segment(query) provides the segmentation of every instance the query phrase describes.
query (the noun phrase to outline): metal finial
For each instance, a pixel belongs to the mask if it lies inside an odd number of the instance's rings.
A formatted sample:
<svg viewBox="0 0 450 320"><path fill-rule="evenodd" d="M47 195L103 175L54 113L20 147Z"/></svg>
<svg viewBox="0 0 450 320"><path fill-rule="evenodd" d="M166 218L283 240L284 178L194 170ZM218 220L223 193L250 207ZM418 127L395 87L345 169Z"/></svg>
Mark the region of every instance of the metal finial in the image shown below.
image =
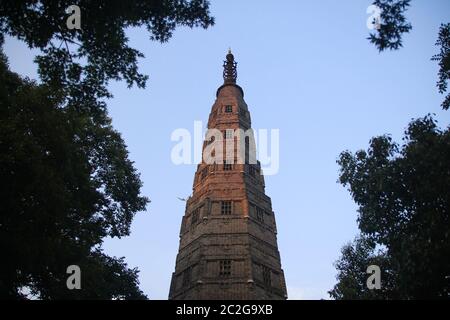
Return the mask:
<svg viewBox="0 0 450 320"><path fill-rule="evenodd" d="M234 60L234 56L231 52L231 48L230 48L227 55L223 65L224 69L223 73L224 81L225 84L236 84L237 74L237 64Z"/></svg>

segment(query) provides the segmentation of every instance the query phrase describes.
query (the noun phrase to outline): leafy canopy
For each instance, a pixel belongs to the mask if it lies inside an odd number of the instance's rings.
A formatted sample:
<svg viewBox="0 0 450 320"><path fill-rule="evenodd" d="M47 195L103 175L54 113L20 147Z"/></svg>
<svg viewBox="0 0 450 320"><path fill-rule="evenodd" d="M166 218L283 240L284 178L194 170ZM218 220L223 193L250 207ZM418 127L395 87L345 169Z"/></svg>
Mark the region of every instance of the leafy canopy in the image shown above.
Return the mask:
<svg viewBox="0 0 450 320"><path fill-rule="evenodd" d="M404 15L410 4L410 0L376 0L372 3L381 10L381 21L379 29L369 35L370 42L374 44L380 52L387 49L392 50L396 50L402 47L402 35L409 32L412 27L410 23L408 23Z"/></svg>
<svg viewBox="0 0 450 320"><path fill-rule="evenodd" d="M128 156L125 145L119 134L109 125L97 125L90 117L71 108L60 108L61 99L53 97L51 88L20 77L8 70L6 59L2 53L0 65L0 181L1 212L0 217L0 245L3 257L0 267L0 297L22 298L21 288L28 287L32 293L42 298L88 297L111 298L119 294L128 297L144 297L137 286L137 270L128 270L122 260L108 257L101 252L100 246L104 237L121 237L129 234L132 218L137 211L144 210L148 200L140 195L141 181ZM83 276L83 290L68 291L65 285L66 269L71 264L80 265ZM112 277L113 291L101 291L101 287L106 285L107 277ZM98 287L90 292L90 277Z"/></svg>
<svg viewBox="0 0 450 320"><path fill-rule="evenodd" d="M402 47L402 37L404 33L408 33L412 28L411 24L407 21L404 15L410 5L410 0L375 0L373 4L379 7L381 11L381 19L380 28L371 34L368 39L373 43L380 52L388 49L393 50L397 50ZM437 85L440 94L444 94L447 90L447 84L450 79L450 23L441 25L436 46L440 46L440 52L432 57L432 60L439 62L439 69ZM450 109L450 92L444 100L441 105L444 110Z"/></svg>
<svg viewBox="0 0 450 320"><path fill-rule="evenodd" d="M440 52L432 57L432 60L439 62L439 68L437 86L440 94L444 94L447 90L447 86L450 79L450 23L445 24L441 24L437 42L436 41L436 46L440 46ZM448 110L450 107L450 93L448 93L446 97L441 106L444 110Z"/></svg>
<svg viewBox="0 0 450 320"><path fill-rule="evenodd" d="M61 91L60 95L64 97L69 104L77 105L81 104L95 115L107 106L102 99L112 97L106 88L109 80L124 80L130 87L134 85L144 89L148 77L138 72L138 58L145 57L138 50L130 47L125 32L128 27L145 27L149 33L149 39L164 42L168 41L177 26L198 27L206 28L214 24L214 19L209 16L209 2L205 0L131 0L127 1L117 0L81 0L76 2L81 12L81 30L67 28L66 21L69 16L64 10L75 3L71 0L54 1L50 0L3 0L0 4L0 32L21 39L31 48L40 49L43 53L36 58L39 74L43 82Z"/></svg>
<svg viewBox="0 0 450 320"><path fill-rule="evenodd" d="M340 182L347 187L358 206L358 221L361 234L373 247L377 246L383 248L395 280L393 289L400 298L448 298L450 294L450 225L450 194L448 190L450 183L450 130L441 131L431 115L411 122L406 131L403 145L396 144L388 135L373 138L367 151L360 150L354 154L347 151L342 153L338 161L340 168ZM351 267L355 267L345 254L342 259ZM348 271L346 267L339 271L338 279ZM347 296L335 294L335 297L347 298ZM362 285L359 278L351 278Z"/></svg>
<svg viewBox="0 0 450 320"><path fill-rule="evenodd" d="M362 299L367 300L392 299L398 298L395 288L395 278L389 258L384 250L376 250L372 242L362 236L358 236L353 242L344 246L341 251L341 257L336 261L335 266L338 272L337 277L337 283L332 290L328 292L333 299L340 300L358 300ZM381 276L381 290L370 290L367 286L367 280L369 276L366 269L372 265L380 266Z"/></svg>
<svg viewBox="0 0 450 320"><path fill-rule="evenodd" d="M76 298L101 299L135 299L146 298L138 286L138 269L128 269L123 259L105 256L101 247L104 237L121 237L129 234L132 220L136 213L145 209L148 199L141 195L142 182L128 155L125 144L119 133L113 129L107 110L106 99L112 97L106 86L110 80L124 80L129 86L145 87L147 76L138 72L138 58L144 57L139 51L129 46L125 33L127 28L145 26L149 34L149 39L164 42L168 40L177 26L208 28L215 22L209 15L209 2L201 0L163 0L157 1L81 0L76 3L81 8L81 30L69 30L66 26L66 9L73 1L27 0L5 0L0 2L0 182L0 248L4 257L0 266L0 298L26 298L26 292L44 299ZM31 48L38 48L41 53L36 58L41 84L22 78L9 70L6 57L1 50L5 34L22 40ZM71 264L79 265L82 273L82 290L66 290L66 268Z"/></svg>

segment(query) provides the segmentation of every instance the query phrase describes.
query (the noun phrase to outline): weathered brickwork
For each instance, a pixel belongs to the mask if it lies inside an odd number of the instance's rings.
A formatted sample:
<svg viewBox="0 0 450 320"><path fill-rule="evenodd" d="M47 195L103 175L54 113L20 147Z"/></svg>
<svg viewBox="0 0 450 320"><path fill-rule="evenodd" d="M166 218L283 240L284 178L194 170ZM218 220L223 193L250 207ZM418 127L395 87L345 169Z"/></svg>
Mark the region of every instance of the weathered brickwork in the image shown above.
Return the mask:
<svg viewBox="0 0 450 320"><path fill-rule="evenodd" d="M180 244L170 288L169 299L287 299L286 287L277 244L277 232L275 218L270 198L265 193L264 178L259 164L239 163L236 155L231 164L216 163L208 164L203 161L198 165L193 184L193 195L187 199L185 214L182 219L180 231ZM243 98L243 91L236 83L236 74L234 58L230 52L224 64L224 84L217 91L216 100L211 110L207 128L222 130L221 141L225 144L228 139L235 139L234 151L238 150L237 137L226 137L226 129L241 129L246 130L251 128L251 120L247 105ZM210 142L206 140L202 148L207 147ZM250 135L248 143L255 143Z"/></svg>

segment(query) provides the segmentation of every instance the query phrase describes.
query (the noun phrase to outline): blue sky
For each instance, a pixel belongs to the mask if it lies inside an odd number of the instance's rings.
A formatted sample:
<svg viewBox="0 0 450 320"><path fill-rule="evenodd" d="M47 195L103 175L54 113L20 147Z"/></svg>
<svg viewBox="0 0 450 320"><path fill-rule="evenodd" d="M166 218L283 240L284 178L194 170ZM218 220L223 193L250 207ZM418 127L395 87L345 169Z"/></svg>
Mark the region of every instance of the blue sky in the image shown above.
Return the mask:
<svg viewBox="0 0 450 320"><path fill-rule="evenodd" d="M227 48L231 47L238 63L238 84L244 89L254 128L280 129L280 169L278 174L266 177L266 192L271 198L277 221L279 246L290 299L309 299L328 298L327 291L334 285L336 272L332 264L340 256L340 248L357 234L357 208L347 191L337 183L338 167L335 161L341 151L366 148L371 137L389 132L399 142L410 119L434 113L442 127L450 125L450 114L441 110L440 105L444 97L437 93L436 85L438 66L429 58L439 50L434 46L440 23L449 22L450 2L445 0L413 0L407 15L413 26L411 33L404 36L404 46L400 51L380 53L365 39L368 35L366 10L371 0L325 1L242 1L212 1L211 10L217 24L209 30L178 28L168 43L162 44L150 41L144 28L128 30L131 45L144 53L146 58L140 60L140 70L150 76L147 89L127 89L125 83L111 83L109 87L114 96L108 103L115 128L121 132L144 183L143 191L152 201L145 212L138 214L133 223L131 236L119 240L106 239L104 247L109 254L126 257L129 266L140 268L141 287L151 299L167 299L171 275L174 270L184 205L177 197L187 197L191 192L196 164L175 166L170 159L171 149L176 144L169 139L174 129L183 128L193 131L194 120L206 122L218 88L222 83L222 64ZM22 43L8 37L4 48L13 71L37 79L33 56L38 52L30 50Z"/></svg>

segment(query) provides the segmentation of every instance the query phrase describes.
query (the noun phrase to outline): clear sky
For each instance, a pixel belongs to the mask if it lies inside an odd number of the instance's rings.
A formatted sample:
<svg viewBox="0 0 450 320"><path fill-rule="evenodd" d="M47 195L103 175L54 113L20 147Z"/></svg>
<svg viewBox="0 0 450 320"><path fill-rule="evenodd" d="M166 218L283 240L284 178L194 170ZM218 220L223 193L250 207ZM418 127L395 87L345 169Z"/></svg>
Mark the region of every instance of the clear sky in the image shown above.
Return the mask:
<svg viewBox="0 0 450 320"><path fill-rule="evenodd" d="M450 113L441 110L440 105L444 97L438 94L436 86L438 66L429 58L439 50L434 46L440 23L449 22L450 0L413 0L407 15L413 26L411 33L404 36L404 46L400 51L380 53L365 39L368 35L366 10L371 0L283 1L239 0L221 1L211 2L211 10L217 24L209 30L178 28L169 43L163 44L149 41L145 29L133 29L128 32L132 46L146 54L140 62L141 71L151 76L146 90L127 89L125 83L111 83L110 88L115 97L107 103L115 128L121 132L144 183L143 191L151 200L146 212L139 213L133 222L131 236L118 240L106 240L104 247L110 255L125 256L129 266L140 268L141 289L152 299L166 299L178 249L179 231L185 203L176 198L191 195L195 165L173 165L170 155L175 142L169 140L174 129L183 128L193 131L194 121L206 122L218 88L222 83L222 64L227 48L231 47L238 63L238 84L244 89L254 128L280 129L280 169L278 174L266 178L266 194L271 197L277 221L279 246L290 299L309 299L328 298L327 292L334 285L336 272L332 263L340 256L340 248L357 234L357 209L348 192L336 182L338 177L337 157L345 148L354 151L367 147L371 137L389 132L396 141L401 141L402 134L410 119L434 113L442 127L450 124ZM23 43L7 38L5 49L13 71L37 79L36 68L32 61L36 51L30 51Z"/></svg>

